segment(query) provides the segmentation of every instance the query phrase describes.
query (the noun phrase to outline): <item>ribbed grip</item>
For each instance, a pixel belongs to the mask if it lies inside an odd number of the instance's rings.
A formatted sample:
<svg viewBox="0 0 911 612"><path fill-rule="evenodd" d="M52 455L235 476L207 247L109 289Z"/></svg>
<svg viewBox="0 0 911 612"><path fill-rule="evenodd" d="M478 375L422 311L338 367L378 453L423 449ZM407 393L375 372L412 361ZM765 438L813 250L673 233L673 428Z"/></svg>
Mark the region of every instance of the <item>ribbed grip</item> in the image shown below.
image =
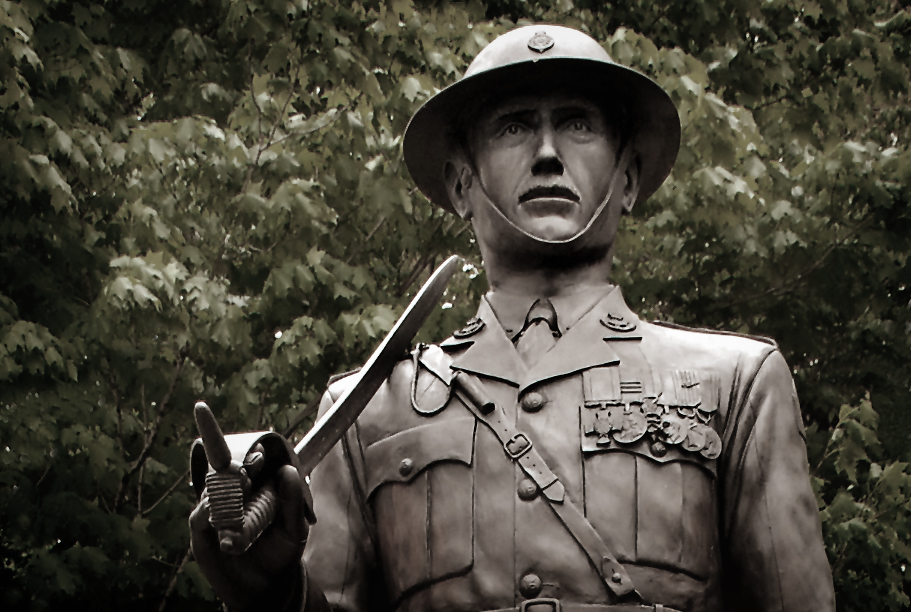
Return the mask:
<svg viewBox="0 0 911 612"><path fill-rule="evenodd" d="M215 529L220 531L225 529L242 530L244 523L244 513L243 494L241 482L242 478L241 473L231 472L211 472L206 475L206 489L208 493L210 522Z"/></svg>
<svg viewBox="0 0 911 612"><path fill-rule="evenodd" d="M222 551L229 554L240 554L246 551L275 519L277 504L273 484L266 484L254 493L249 501L244 504L241 483L242 478L239 474L213 472L206 475L206 487L208 492L210 519L210 523L218 532L218 538Z"/></svg>
<svg viewBox="0 0 911 612"><path fill-rule="evenodd" d="M245 550L262 534L275 518L277 505L276 495L272 484L266 484L254 493L251 499L244 506L243 541L245 545Z"/></svg>

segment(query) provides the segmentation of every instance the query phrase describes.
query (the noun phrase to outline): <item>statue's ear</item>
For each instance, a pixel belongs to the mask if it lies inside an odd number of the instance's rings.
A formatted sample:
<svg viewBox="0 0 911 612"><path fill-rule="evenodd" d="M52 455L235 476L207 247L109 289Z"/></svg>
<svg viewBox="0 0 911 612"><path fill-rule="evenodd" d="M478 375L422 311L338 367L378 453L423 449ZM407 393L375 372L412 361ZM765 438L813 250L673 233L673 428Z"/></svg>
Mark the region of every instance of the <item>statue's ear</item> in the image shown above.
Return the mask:
<svg viewBox="0 0 911 612"><path fill-rule="evenodd" d="M467 220L471 218L472 212L467 192L471 185L473 178L473 172L470 165L462 155L458 155L446 162L444 170L444 178L449 199L458 215Z"/></svg>
<svg viewBox="0 0 911 612"><path fill-rule="evenodd" d="M638 155L634 155L631 159L625 171L625 177L622 204L621 202L623 214L630 214L637 200L640 188L640 161Z"/></svg>

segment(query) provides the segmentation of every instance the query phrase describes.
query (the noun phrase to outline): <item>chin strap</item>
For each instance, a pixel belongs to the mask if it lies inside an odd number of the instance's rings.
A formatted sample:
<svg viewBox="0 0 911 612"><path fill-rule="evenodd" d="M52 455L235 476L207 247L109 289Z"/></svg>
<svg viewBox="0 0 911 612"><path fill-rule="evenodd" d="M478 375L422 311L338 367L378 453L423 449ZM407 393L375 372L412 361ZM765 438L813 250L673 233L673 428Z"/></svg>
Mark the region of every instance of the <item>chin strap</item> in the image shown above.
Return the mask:
<svg viewBox="0 0 911 612"><path fill-rule="evenodd" d="M606 208L612 197L619 178L625 174L632 156L633 147L625 143L615 166L606 195L586 225L572 237L560 240L549 240L534 235L518 226L502 212L500 208L495 205L482 181L479 173L475 173L478 185L483 196L485 204L494 210L499 217L511 227L531 240L544 244L559 245L570 244L582 237L598 219Z"/></svg>

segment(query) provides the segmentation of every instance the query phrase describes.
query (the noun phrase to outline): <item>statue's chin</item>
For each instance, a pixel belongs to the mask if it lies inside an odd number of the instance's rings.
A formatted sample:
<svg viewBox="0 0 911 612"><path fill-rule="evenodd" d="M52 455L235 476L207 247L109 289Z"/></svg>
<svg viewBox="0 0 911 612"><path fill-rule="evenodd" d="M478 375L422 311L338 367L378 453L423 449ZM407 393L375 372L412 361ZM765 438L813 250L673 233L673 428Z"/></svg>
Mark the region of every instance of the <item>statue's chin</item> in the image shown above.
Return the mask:
<svg viewBox="0 0 911 612"><path fill-rule="evenodd" d="M492 202L484 191L480 190L474 195L482 197L487 201L476 201L475 209L482 212L473 217L472 222L486 259L489 255L514 267L533 266L565 266L605 256L610 248L610 240L604 241L591 233L599 231L594 227L584 232L589 220L582 206L577 202L563 198L538 198L524 202L508 211Z"/></svg>
<svg viewBox="0 0 911 612"><path fill-rule="evenodd" d="M584 227L588 219L581 219L583 212L579 203L562 198L537 198L520 204L516 210L514 222L520 228L538 239L548 241L561 241L570 239L580 232Z"/></svg>
<svg viewBox="0 0 911 612"><path fill-rule="evenodd" d="M572 238L583 228L575 223L571 223L564 219L560 218L539 218L532 223L522 224L526 227L522 228L532 236L543 241L564 241Z"/></svg>
<svg viewBox="0 0 911 612"><path fill-rule="evenodd" d="M489 255L512 268L521 268L566 269L599 262L606 258L610 250L610 241L600 240L592 234L594 228L573 239L582 228L574 224L554 223L545 227L520 227L526 234L521 232L515 227L501 228L496 234L495 238L482 246L486 261L490 261Z"/></svg>

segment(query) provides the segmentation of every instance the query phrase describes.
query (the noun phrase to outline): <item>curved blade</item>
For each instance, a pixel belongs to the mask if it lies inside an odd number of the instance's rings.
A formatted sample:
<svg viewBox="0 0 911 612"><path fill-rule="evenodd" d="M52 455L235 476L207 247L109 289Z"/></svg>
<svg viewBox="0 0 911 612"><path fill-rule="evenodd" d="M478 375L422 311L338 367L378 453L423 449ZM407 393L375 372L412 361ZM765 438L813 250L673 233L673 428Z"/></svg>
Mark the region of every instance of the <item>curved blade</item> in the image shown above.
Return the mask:
<svg viewBox="0 0 911 612"><path fill-rule="evenodd" d="M300 442L295 448L301 463L299 470L301 474L309 474L354 422L393 370L395 365L408 350L414 337L439 301L451 277L461 264L461 258L453 255L440 265L416 295L390 332L370 357L358 374L357 382L343 393Z"/></svg>

